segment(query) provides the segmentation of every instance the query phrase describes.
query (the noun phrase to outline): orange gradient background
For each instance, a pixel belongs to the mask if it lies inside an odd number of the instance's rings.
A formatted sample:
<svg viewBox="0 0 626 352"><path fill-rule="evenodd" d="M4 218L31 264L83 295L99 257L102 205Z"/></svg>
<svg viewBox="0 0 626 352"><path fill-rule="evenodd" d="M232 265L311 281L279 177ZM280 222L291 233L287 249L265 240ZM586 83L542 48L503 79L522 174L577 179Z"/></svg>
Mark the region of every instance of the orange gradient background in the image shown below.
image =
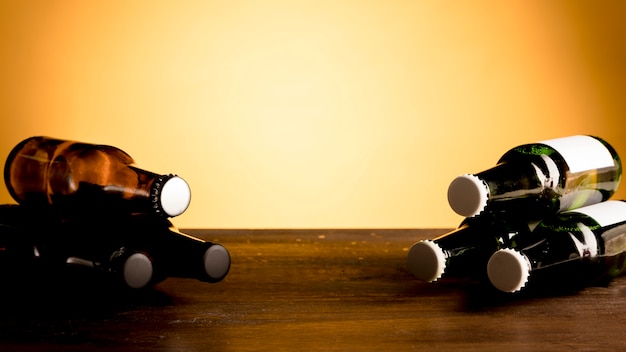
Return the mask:
<svg viewBox="0 0 626 352"><path fill-rule="evenodd" d="M626 159L626 132L621 124L626 110L626 48L625 3L617 1L367 1L363 0L325 1L258 0L253 1L3 1L0 5L0 111L0 157L5 158L13 146L29 136L42 135L117 146L133 156L138 166L154 172L179 174L189 182L193 196L189 210L172 221L180 228L450 228L462 221L447 205L447 185L457 175L492 167L504 151L519 144L576 134L594 134L608 140ZM1 203L14 203L3 185L0 189ZM626 198L625 185L615 197Z"/></svg>

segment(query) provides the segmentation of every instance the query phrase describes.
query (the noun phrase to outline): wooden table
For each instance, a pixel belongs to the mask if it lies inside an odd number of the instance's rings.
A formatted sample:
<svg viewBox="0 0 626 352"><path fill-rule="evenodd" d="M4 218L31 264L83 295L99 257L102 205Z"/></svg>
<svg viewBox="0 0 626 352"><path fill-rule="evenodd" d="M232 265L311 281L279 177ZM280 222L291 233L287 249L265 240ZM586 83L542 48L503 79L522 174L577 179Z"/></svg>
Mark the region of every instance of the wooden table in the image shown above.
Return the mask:
<svg viewBox="0 0 626 352"><path fill-rule="evenodd" d="M626 277L617 278L607 287L593 287L571 295L528 297L499 295L479 284L449 279L430 284L417 282L407 270L405 262L408 249L415 240L433 237L447 230L188 230L183 232L208 240L220 241L232 254L231 272L225 280L214 285L193 280L170 278L149 290L131 293L108 292L78 285L70 287L47 286L33 293L4 286L1 295L4 313L0 313L0 351L40 350L53 351L127 350L142 351L480 351L621 351L626 349Z"/></svg>

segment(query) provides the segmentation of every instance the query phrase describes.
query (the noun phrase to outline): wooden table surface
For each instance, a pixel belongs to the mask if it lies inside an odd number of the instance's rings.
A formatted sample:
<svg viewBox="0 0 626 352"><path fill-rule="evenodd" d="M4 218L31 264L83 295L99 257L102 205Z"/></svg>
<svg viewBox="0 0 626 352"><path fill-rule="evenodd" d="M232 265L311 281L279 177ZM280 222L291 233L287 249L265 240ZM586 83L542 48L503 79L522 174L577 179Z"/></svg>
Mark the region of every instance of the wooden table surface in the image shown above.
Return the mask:
<svg viewBox="0 0 626 352"><path fill-rule="evenodd" d="M4 313L0 313L0 351L40 350L53 351L127 350L140 351L417 351L626 351L626 277L617 278L607 287L594 287L569 295L534 297L500 295L477 283L449 279L429 284L416 281L406 269L406 255L411 244L419 239L430 238L447 230L182 230L190 235L219 242L228 248L232 257L231 271L225 280L214 285L189 279L170 278L151 289L134 293L100 290L82 286L60 287L53 284L27 291L4 285L0 294Z"/></svg>

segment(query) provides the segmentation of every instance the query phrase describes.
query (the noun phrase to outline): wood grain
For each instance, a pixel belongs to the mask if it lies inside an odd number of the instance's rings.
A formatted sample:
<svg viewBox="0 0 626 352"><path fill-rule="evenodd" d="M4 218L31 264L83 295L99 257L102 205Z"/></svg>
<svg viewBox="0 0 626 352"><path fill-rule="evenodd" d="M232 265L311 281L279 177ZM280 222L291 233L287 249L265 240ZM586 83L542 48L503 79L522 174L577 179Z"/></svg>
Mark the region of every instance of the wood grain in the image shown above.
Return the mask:
<svg viewBox="0 0 626 352"><path fill-rule="evenodd" d="M79 282L28 286L28 289L5 286L0 296L5 307L0 319L0 350L88 351L93 350L211 351L418 351L435 349L449 351L613 351L626 348L626 280L620 276L607 287L593 287L569 295L517 296L499 294L479 283L449 279L430 284L418 282L407 272L405 262L408 249L414 241L439 235L447 230L185 230L187 234L222 243L232 254L231 272L225 280L214 285L193 280L169 278L152 289L139 292L126 292L107 290L90 283Z"/></svg>

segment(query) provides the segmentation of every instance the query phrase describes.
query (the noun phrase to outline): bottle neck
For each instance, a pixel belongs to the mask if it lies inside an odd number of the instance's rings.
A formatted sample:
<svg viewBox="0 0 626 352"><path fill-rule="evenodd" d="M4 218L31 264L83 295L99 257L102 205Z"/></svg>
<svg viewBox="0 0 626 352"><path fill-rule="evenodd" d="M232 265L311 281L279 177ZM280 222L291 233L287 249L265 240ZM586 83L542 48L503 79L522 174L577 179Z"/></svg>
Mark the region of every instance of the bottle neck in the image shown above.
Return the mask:
<svg viewBox="0 0 626 352"><path fill-rule="evenodd" d="M548 178L537 165L528 163L503 162L491 168L476 174L476 176L482 180L487 184L489 191L489 198L491 202L513 198L517 198L534 194L540 194L547 184L545 180Z"/></svg>
<svg viewBox="0 0 626 352"><path fill-rule="evenodd" d="M510 246L511 240L520 235L524 235L531 232L529 224L522 219L516 217L506 216L496 216L489 213L473 218L466 218L457 229L438 237L433 240L435 242L447 251L462 252L470 248L481 248L489 250L496 250L500 248Z"/></svg>
<svg viewBox="0 0 626 352"><path fill-rule="evenodd" d="M525 162L502 162L492 168L476 174L487 186L489 195L487 211L498 214L516 213L519 217L531 220L538 220L548 213L553 213L559 210L559 202L562 178L552 161L548 159L542 163L538 162L531 163Z"/></svg>
<svg viewBox="0 0 626 352"><path fill-rule="evenodd" d="M181 232L170 224L168 228L161 231L159 236L152 236L151 246L147 251L153 254L156 263L163 269L166 276L171 277L191 278L207 282L217 282L222 280L227 274L230 268L230 255L225 247L213 242L205 241L201 239Z"/></svg>

